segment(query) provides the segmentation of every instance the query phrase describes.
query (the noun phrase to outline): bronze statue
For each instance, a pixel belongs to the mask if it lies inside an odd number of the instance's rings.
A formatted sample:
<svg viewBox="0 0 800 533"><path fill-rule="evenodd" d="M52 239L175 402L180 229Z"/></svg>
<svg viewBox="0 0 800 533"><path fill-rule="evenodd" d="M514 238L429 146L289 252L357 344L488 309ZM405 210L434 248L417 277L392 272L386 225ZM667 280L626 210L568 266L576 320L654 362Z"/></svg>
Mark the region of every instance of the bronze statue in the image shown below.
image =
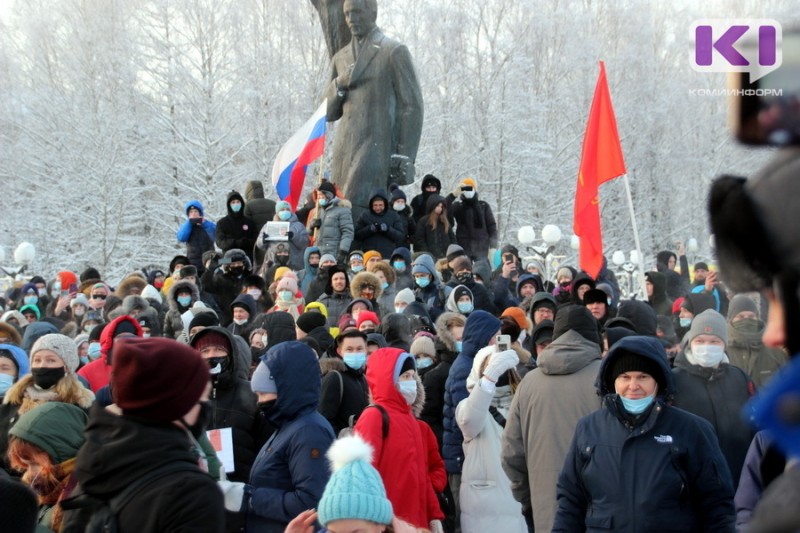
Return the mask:
<svg viewBox="0 0 800 533"><path fill-rule="evenodd" d="M419 144L423 118L423 105L421 93L409 51L404 45L385 36L376 25L377 13L377 0L344 0L344 15L352 36L352 40L332 57L332 80L327 90L327 118L329 122L338 121L334 137L331 177L352 203L354 218L368 207L369 196L375 187L386 188L391 181L403 186L414 181L414 164Z"/></svg>
<svg viewBox="0 0 800 533"><path fill-rule="evenodd" d="M311 2L318 12L320 21L326 41L329 55L331 57L346 44L350 41L351 37L350 31L344 16L343 4L343 0L311 0Z"/></svg>

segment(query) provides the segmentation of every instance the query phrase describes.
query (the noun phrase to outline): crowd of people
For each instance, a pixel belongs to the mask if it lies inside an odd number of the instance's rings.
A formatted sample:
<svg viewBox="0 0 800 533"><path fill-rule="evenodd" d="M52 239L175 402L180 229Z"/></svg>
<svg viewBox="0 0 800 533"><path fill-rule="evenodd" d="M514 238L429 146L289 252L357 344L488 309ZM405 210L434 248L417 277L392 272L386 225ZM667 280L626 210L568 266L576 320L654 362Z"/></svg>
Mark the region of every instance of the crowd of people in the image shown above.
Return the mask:
<svg viewBox="0 0 800 533"><path fill-rule="evenodd" d="M354 220L349 202L332 182L322 181L295 211L288 202L268 200L258 180L226 196L226 216L214 223L198 200L187 201L177 237L187 251L170 259L168 268L144 268L112 283L90 266L77 274L67 269L16 283L5 295L0 326L0 497L2 531L75 531L113 522L119 531L369 532L386 530L479 533L490 531L742 531L765 487L756 475L758 452L770 446L741 416L742 407L789 359L779 341L764 343L763 304L757 294L728 292L707 263L688 264L683 248L655 253L655 269L646 273L646 300L622 299L614 274L605 267L595 279L571 266L561 266L550 280L541 261L524 258L512 243L500 243L492 207L478 197L478 183L469 177L444 196L440 179L427 174L411 201L399 187L371 192L367 209Z"/></svg>

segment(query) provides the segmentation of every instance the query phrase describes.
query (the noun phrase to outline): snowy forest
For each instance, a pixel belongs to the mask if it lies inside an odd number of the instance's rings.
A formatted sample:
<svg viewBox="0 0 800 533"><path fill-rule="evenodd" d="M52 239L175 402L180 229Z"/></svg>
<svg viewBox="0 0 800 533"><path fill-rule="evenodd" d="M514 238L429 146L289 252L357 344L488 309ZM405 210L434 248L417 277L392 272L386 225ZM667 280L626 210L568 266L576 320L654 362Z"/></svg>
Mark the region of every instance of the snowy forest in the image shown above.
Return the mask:
<svg viewBox="0 0 800 533"><path fill-rule="evenodd" d="M8 256L19 241L33 242L38 252L31 270L46 275L95 265L113 283L124 273L151 263L165 267L172 256L185 250L175 238L186 200L200 199L212 221L225 215L225 194L259 178L272 198L271 169L278 149L318 106L329 77L329 58L317 13L309 0L0 0L0 181L0 244ZM690 69L691 23L698 18L772 17L786 26L798 23L797 3L783 0L727 0L658 2L649 0L379 0L378 26L387 34L409 46L424 95L425 116L415 184L404 188L413 197L426 172L440 177L446 194L466 175L477 179L479 196L493 205L502 241L517 244L517 230L531 224L539 235L544 224L558 224L564 235L556 252L575 260L571 246L573 200L584 129L601 60L605 61L645 256L651 262L656 251L694 236L701 246L692 259L712 259L705 206L709 182L720 173L751 174L771 155L769 149L738 146L727 130L727 97L696 94L696 90L725 88L725 74L701 74ZM606 254L635 247L622 179L601 186L601 208ZM315 184L318 169L310 168L307 189ZM336 131L333 123L328 130L328 147Z"/></svg>

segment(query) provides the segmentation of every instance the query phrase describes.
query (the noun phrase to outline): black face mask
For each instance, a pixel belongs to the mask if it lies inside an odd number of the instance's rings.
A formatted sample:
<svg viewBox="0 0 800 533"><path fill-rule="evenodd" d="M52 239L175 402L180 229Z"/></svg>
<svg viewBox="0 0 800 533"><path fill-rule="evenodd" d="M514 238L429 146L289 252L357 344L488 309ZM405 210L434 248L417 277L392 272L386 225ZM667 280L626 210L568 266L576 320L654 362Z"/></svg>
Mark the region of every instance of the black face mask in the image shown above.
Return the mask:
<svg viewBox="0 0 800 533"><path fill-rule="evenodd" d="M276 404L278 399L273 399L266 401L257 403L257 406L260 411L262 415L265 419L269 420L275 409Z"/></svg>
<svg viewBox="0 0 800 533"><path fill-rule="evenodd" d="M57 384L64 376L65 378L66 370L64 366L59 368L32 368L31 371L35 385L42 389L46 390L51 388Z"/></svg>
<svg viewBox="0 0 800 533"><path fill-rule="evenodd" d="M276 255L275 260L276 264L283 266L287 265L289 262L289 256L287 255Z"/></svg>
<svg viewBox="0 0 800 533"><path fill-rule="evenodd" d="M199 404L201 408L195 423L191 425L184 423L186 427L196 440L200 438L211 420L212 411L210 401L201 401Z"/></svg>
<svg viewBox="0 0 800 533"><path fill-rule="evenodd" d="M215 369L219 364L219 371L211 374L212 379L216 378L220 375L225 373L228 369L230 357L216 357L207 360L210 369Z"/></svg>
<svg viewBox="0 0 800 533"><path fill-rule="evenodd" d="M234 268L229 268L229 273L233 275L240 275L244 273L244 267L232 267Z"/></svg>
<svg viewBox="0 0 800 533"><path fill-rule="evenodd" d="M455 275L455 276L458 281L462 283L466 283L470 282L473 278L473 273L471 272L461 272Z"/></svg>

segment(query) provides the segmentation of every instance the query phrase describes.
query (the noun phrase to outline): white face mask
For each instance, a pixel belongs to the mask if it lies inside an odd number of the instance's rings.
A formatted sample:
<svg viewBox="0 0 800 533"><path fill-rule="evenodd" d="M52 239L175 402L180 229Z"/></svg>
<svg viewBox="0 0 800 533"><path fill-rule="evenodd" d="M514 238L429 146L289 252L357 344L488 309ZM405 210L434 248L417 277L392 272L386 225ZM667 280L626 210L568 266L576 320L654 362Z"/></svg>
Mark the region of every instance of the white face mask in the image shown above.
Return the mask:
<svg viewBox="0 0 800 533"><path fill-rule="evenodd" d="M242 325L246 323L247 321L247 319L234 319L233 322L237 325Z"/></svg>
<svg viewBox="0 0 800 533"><path fill-rule="evenodd" d="M724 347L717 345L694 345L685 353L690 363L709 368L716 368L722 361L725 356Z"/></svg>
<svg viewBox="0 0 800 533"><path fill-rule="evenodd" d="M472 199L475 195L475 191L465 191L461 194L467 199Z"/></svg>
<svg viewBox="0 0 800 533"><path fill-rule="evenodd" d="M404 210L405 208L405 203L401 202L396 202L393 204L393 208L394 210L399 212Z"/></svg>
<svg viewBox="0 0 800 533"><path fill-rule="evenodd" d="M527 337L527 333L526 330L522 330L518 338L518 342L520 345L524 342Z"/></svg>
<svg viewBox="0 0 800 533"><path fill-rule="evenodd" d="M247 294L254 298L254 299L258 299L261 296L262 292L260 289L251 289L247 291Z"/></svg>

